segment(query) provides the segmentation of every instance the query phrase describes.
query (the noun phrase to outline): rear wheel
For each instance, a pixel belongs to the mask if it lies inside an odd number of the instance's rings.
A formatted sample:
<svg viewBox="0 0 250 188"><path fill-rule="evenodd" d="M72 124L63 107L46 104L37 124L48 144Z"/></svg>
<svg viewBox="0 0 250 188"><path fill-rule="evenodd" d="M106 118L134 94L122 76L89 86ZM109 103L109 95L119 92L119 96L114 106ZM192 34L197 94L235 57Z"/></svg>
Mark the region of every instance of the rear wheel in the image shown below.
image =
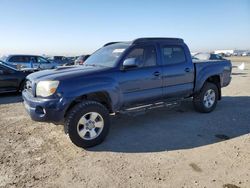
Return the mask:
<svg viewBox="0 0 250 188"><path fill-rule="evenodd" d="M195 96L194 95L193 101L195 109L200 112L207 113L208 113L214 110L217 104L219 94L217 86L213 83L208 82L206 83L205 83L203 87L199 93Z"/></svg>
<svg viewBox="0 0 250 188"><path fill-rule="evenodd" d="M76 145L83 148L91 147L99 144L104 140L108 133L110 124L110 120L109 113L106 107L99 103L94 101L85 101L81 103L76 105L69 113L66 119L65 125L68 129L68 131L67 131L72 142Z"/></svg>

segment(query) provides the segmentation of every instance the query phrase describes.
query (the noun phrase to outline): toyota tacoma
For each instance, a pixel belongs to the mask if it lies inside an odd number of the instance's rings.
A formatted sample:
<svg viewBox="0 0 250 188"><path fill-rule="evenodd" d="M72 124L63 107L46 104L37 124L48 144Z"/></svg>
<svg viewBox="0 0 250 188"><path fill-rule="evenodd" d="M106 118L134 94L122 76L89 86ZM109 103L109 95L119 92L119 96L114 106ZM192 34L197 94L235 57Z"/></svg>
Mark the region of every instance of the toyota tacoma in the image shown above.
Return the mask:
<svg viewBox="0 0 250 188"><path fill-rule="evenodd" d="M112 42L105 45L90 56L82 66L61 67L54 70L45 70L31 74L27 77L25 89L22 94L24 101L24 105L29 114L34 121L47 122L51 122L57 124L64 124L65 130L74 144L80 147L87 148L101 143L105 138L108 133L110 125L110 114L133 113L136 111L165 106L169 106L187 98L192 98L195 109L200 112L205 113L209 113L215 109L217 101L221 99L221 88L226 86L230 83L232 66L230 60L219 60L193 61L189 49L182 39L176 38L140 38L130 42Z"/></svg>

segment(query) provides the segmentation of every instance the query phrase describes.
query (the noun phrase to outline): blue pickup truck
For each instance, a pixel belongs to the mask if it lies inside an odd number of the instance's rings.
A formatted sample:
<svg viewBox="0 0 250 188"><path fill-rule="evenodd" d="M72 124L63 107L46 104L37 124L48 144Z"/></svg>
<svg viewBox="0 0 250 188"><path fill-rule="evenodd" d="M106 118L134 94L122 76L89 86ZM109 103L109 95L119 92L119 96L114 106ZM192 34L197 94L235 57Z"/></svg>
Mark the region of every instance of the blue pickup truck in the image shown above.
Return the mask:
<svg viewBox="0 0 250 188"><path fill-rule="evenodd" d="M74 144L84 148L94 146L101 143L105 138L108 133L110 124L110 114L126 113L153 108L160 106L168 106L184 99L188 98L192 98L195 109L200 112L207 113L212 111L216 107L217 101L221 99L221 88L226 86L230 83L232 66L230 61L226 60L197 61L193 62L190 53L189 49L182 39L176 38L140 38L130 42L112 42L105 45L89 57L83 66L62 67L52 70L45 70L28 75L25 88L22 94L24 101L24 105L29 114L34 121L47 122L58 124L64 123L65 130Z"/></svg>

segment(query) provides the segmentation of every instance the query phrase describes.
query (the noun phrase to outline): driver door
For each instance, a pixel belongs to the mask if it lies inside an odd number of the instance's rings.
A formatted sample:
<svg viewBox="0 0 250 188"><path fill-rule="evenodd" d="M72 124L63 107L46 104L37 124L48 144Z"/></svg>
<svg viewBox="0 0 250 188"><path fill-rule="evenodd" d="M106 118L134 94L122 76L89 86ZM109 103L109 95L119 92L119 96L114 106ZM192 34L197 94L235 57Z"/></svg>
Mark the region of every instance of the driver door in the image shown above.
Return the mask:
<svg viewBox="0 0 250 188"><path fill-rule="evenodd" d="M119 83L121 90L122 96L123 106L127 107L132 106L139 104L143 104L148 103L161 99L163 95L162 80L162 68L158 64L157 51L155 45L146 45L148 46L142 45L144 46L137 46L132 49L124 59L124 60L128 59L133 58L138 62L138 66L133 68L126 69L120 72L120 78Z"/></svg>

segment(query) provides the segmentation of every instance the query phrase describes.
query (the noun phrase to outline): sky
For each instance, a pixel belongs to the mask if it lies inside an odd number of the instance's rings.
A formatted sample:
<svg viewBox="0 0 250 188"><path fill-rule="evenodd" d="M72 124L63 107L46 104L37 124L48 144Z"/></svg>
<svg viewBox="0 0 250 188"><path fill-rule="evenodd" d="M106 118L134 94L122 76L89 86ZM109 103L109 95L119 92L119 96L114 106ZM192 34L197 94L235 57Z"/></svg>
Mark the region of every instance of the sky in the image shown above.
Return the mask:
<svg viewBox="0 0 250 188"><path fill-rule="evenodd" d="M172 0L107 0L34 0L0 0L0 55L7 54L20 53L58 55L78 55L91 53L106 43L112 41L130 41L136 38L143 37L178 37L183 38L192 51L211 51L217 49L246 49L250 50L250 0Z"/></svg>

